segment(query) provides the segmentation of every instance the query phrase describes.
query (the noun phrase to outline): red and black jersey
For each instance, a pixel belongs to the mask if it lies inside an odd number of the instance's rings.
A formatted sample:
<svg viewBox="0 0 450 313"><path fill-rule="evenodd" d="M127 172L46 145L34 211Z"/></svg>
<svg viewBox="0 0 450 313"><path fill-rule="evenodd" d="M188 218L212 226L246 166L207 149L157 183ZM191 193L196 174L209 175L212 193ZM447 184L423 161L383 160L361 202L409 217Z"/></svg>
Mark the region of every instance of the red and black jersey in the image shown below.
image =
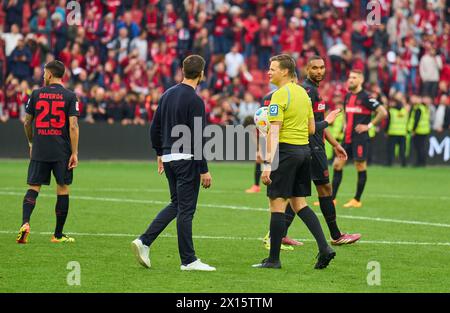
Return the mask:
<svg viewBox="0 0 450 313"><path fill-rule="evenodd" d="M325 103L318 93L317 85L309 79L306 79L302 85L305 89L310 97L313 108L314 118L316 123L324 120L325 116L325 111L326 107ZM324 146L324 131L322 130L316 131L315 134L309 137L310 145L313 147L319 146L322 147Z"/></svg>
<svg viewBox="0 0 450 313"><path fill-rule="evenodd" d="M369 138L368 132L366 132L359 134L355 131L355 127L359 124L363 124L365 125L369 124L371 120L371 116L372 112L376 110L381 104L375 99L369 96L369 95L365 90L361 90L359 93L355 94L351 93L347 93L345 97L344 102L346 121L344 143L351 143L355 141L361 141L368 140Z"/></svg>
<svg viewBox="0 0 450 313"><path fill-rule="evenodd" d="M261 107L268 106L269 106L271 99L272 95L275 91L276 90L272 91L263 97L261 105Z"/></svg>
<svg viewBox="0 0 450 313"><path fill-rule="evenodd" d="M69 129L69 116L79 116L78 100L75 93L58 84L52 84L47 86L33 91L26 106L26 113L34 116L33 125L33 139L32 160L50 162L65 160L69 159L72 152Z"/></svg>

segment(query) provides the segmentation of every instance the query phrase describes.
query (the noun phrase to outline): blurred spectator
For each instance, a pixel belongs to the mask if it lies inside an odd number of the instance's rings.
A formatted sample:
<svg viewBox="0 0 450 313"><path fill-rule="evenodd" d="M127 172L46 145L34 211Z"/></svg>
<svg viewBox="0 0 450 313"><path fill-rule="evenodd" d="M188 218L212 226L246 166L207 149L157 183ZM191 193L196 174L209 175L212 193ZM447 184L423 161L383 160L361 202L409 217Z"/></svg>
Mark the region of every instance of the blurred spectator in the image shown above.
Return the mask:
<svg viewBox="0 0 450 313"><path fill-rule="evenodd" d="M107 121L107 111L108 103L106 98L105 89L101 87L97 87L97 88L93 90L93 98L89 100L87 107L87 112L86 121L92 123L95 121Z"/></svg>
<svg viewBox="0 0 450 313"><path fill-rule="evenodd" d="M124 108L126 105L123 100L123 96L120 92L116 92L108 102L106 110L107 120L108 124L112 124L115 123L120 122L123 120L124 116Z"/></svg>
<svg viewBox="0 0 450 313"><path fill-rule="evenodd" d="M399 43L406 35L408 30L408 24L405 18L401 9L395 10L395 15L390 18L387 23L387 33L389 36L389 43L392 50L396 50Z"/></svg>
<svg viewBox="0 0 450 313"><path fill-rule="evenodd" d="M14 24L18 25L21 29L22 25L23 3L25 1L21 0L7 0L3 1L3 9L6 14L5 25L6 26L5 30L8 31L10 30L13 24Z"/></svg>
<svg viewBox="0 0 450 313"><path fill-rule="evenodd" d="M432 129L436 131L441 132L445 129L449 129L450 107L450 97L447 95L442 95L441 98L436 110L435 115L434 121L432 125Z"/></svg>
<svg viewBox="0 0 450 313"><path fill-rule="evenodd" d="M137 49L138 51L138 55L139 59L145 62L147 61L148 48L147 33L146 31L142 31L139 36L133 39L130 44L130 50L133 50Z"/></svg>
<svg viewBox="0 0 450 313"><path fill-rule="evenodd" d="M417 70L419 66L419 58L420 48L418 47L416 39L412 36L406 43L406 49L405 53L403 57L408 67L408 71L409 71L407 84L411 87L411 93L417 93ZM409 90L408 86L406 90Z"/></svg>
<svg viewBox="0 0 450 313"><path fill-rule="evenodd" d="M256 50L258 53L258 68L261 70L267 70L269 65L269 60L272 54L274 39L270 32L269 25L270 27L269 20L265 18L261 20L259 31L256 35Z"/></svg>
<svg viewBox="0 0 450 313"><path fill-rule="evenodd" d="M66 24L64 22L64 18L58 13L54 13L51 18L53 24L51 33L52 33L52 42L51 46L53 46L53 54L58 56L60 52L64 49L67 44L68 37Z"/></svg>
<svg viewBox="0 0 450 313"><path fill-rule="evenodd" d="M351 35L351 47L352 53L356 54L357 53L362 53L365 58L366 54L364 43L368 38L363 32L363 27L362 23L358 21L353 23L353 31Z"/></svg>
<svg viewBox="0 0 450 313"><path fill-rule="evenodd" d="M30 66L32 55L30 50L25 44L24 39L19 39L17 46L12 52L10 56L10 69L12 74L17 78L21 80L29 79L31 75L31 66Z"/></svg>
<svg viewBox="0 0 450 313"><path fill-rule="evenodd" d="M206 28L201 28L198 34L197 34L193 44L193 53L201 56L205 59L206 65L205 63L205 68L208 69L209 67L211 51L210 47L210 43L208 35L208 29Z"/></svg>
<svg viewBox="0 0 450 313"><path fill-rule="evenodd" d="M346 72L346 56L349 52L347 46L341 42L330 47L327 53L330 59L332 67L331 74L331 81L338 80L342 81L345 80Z"/></svg>
<svg viewBox="0 0 450 313"><path fill-rule="evenodd" d="M107 44L111 42L113 40L115 33L114 17L112 13L108 13L103 19L99 26L98 32L100 41L99 40L100 52L100 58L103 62L106 60L107 56Z"/></svg>
<svg viewBox="0 0 450 313"><path fill-rule="evenodd" d="M133 21L132 20L131 12L127 11L123 15L122 19L118 22L117 29L119 32L123 28L127 29L127 35L129 38L131 40L138 36L140 31L138 25Z"/></svg>
<svg viewBox="0 0 450 313"><path fill-rule="evenodd" d="M6 108L5 112L8 119L19 119L23 122L25 115L25 104L20 94L21 90L20 84L18 79L10 75L6 81L6 87L5 108Z"/></svg>
<svg viewBox="0 0 450 313"><path fill-rule="evenodd" d="M221 93L224 91L225 87L229 85L231 83L230 79L225 71L225 65L223 62L219 62L219 63L215 65L215 70L212 76L209 84L209 88L215 93Z"/></svg>
<svg viewBox="0 0 450 313"><path fill-rule="evenodd" d="M299 22L295 18L291 18L288 25L288 28L282 31L280 37L280 41L281 49L282 53L287 53L292 55L296 59L299 57L303 44L304 33Z"/></svg>
<svg viewBox="0 0 450 313"><path fill-rule="evenodd" d="M218 12L215 16L214 31L213 30L214 40L214 52L218 54L225 54L230 50L232 34L230 30L231 26L231 22L228 15L229 5L224 3L224 4L220 5Z"/></svg>
<svg viewBox="0 0 450 313"><path fill-rule="evenodd" d="M379 66L381 59L383 56L383 51L381 47L377 47L374 51L369 57L367 61L368 73L369 73L368 78L368 82L372 84L377 84L380 79L379 74Z"/></svg>
<svg viewBox="0 0 450 313"><path fill-rule="evenodd" d="M253 54L254 50L255 36L259 29L259 24L255 15L251 14L243 21L244 32L245 30L244 41L244 57L247 59Z"/></svg>
<svg viewBox="0 0 450 313"><path fill-rule="evenodd" d="M409 72L409 71L405 63L401 58L400 56L397 56L391 64L390 63L390 68L391 80L393 84L392 88L396 91L400 92L405 95L406 89L407 79Z"/></svg>
<svg viewBox="0 0 450 313"><path fill-rule="evenodd" d="M123 27L119 29L119 36L115 39L109 43L107 44L107 48L115 50L117 53L117 61L120 62L126 57L128 53L130 40L128 36L128 29L124 27Z"/></svg>
<svg viewBox="0 0 450 313"><path fill-rule="evenodd" d="M46 8L40 8L37 15L32 18L30 22L30 28L33 33L35 33L38 38L42 36L46 37L49 41L50 38L49 38L51 30L51 22L48 16L48 12Z"/></svg>
<svg viewBox="0 0 450 313"><path fill-rule="evenodd" d="M239 54L239 45L235 44L231 49L232 50L225 55L225 60L226 72L229 78L233 78L237 76L239 72L240 67L244 64L244 58L240 52Z"/></svg>
<svg viewBox="0 0 450 313"><path fill-rule="evenodd" d="M421 58L419 67L421 79L423 82L422 94L427 96L436 97L438 89L438 84L440 76L440 71L442 68L442 59L436 55L436 51L434 48L430 48Z"/></svg>
<svg viewBox="0 0 450 313"><path fill-rule="evenodd" d="M20 32L19 26L16 24L12 24L10 28L10 32L8 33L0 33L0 37L5 41L5 54L8 58L16 47L17 47L19 40L24 39L24 37Z"/></svg>
<svg viewBox="0 0 450 313"><path fill-rule="evenodd" d="M254 98L252 94L248 92L246 92L244 96L243 102L242 100L239 105L239 111L238 116L240 123L241 121L242 124L246 117L250 116L253 117L255 112L257 111L260 106L258 102L254 100Z"/></svg>

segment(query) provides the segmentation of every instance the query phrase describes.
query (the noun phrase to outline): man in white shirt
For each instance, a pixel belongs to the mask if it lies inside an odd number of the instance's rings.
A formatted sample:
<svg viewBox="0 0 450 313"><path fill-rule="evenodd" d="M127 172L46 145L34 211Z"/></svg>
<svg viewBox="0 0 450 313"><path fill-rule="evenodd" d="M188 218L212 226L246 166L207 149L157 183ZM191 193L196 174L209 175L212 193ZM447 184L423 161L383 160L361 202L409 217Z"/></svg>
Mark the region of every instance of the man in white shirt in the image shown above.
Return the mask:
<svg viewBox="0 0 450 313"><path fill-rule="evenodd" d="M239 48L237 44L235 44L231 49L231 51L225 55L225 58L226 72L229 77L232 78L236 77L239 73L239 69L244 62L244 58L242 54L238 52Z"/></svg>
<svg viewBox="0 0 450 313"><path fill-rule="evenodd" d="M135 38L131 41L130 46L130 51L137 49L139 53L139 59L144 61L145 63L147 60L148 48L147 33L144 29L137 38Z"/></svg>
<svg viewBox="0 0 450 313"><path fill-rule="evenodd" d="M443 68L441 56L436 55L436 51L434 48L430 48L425 55L423 55L420 61L419 68L420 77L423 82L423 89L422 91L423 95L430 96L433 98L435 98L437 94L440 75L440 70Z"/></svg>
<svg viewBox="0 0 450 313"><path fill-rule="evenodd" d="M11 27L11 32L9 33L1 33L0 36L5 42L5 53L8 58L12 52L16 47L18 43L19 40L23 39L23 35L20 32L19 26L17 24L13 24Z"/></svg>

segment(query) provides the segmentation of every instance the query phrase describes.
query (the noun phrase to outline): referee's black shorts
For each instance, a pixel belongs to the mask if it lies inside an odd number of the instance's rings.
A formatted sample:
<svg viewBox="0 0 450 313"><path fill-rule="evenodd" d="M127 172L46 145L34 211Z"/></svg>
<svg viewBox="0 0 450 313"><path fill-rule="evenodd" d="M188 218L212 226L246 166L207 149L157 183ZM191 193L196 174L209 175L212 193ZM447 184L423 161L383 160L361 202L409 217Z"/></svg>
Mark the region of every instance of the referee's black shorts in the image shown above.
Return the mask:
<svg viewBox="0 0 450 313"><path fill-rule="evenodd" d="M311 158L309 145L294 145L283 143L279 143L278 166L275 170L271 172L270 178L272 182L267 189L267 196L272 199L277 198L305 197L311 195L311 177L310 162Z"/></svg>
<svg viewBox="0 0 450 313"><path fill-rule="evenodd" d="M65 160L53 162L48 162L32 160L31 159L28 170L27 184L32 185L49 185L51 180L51 175L52 171L58 185L70 185L73 180L73 170L68 170L68 161L70 160Z"/></svg>
<svg viewBox="0 0 450 313"><path fill-rule="evenodd" d="M326 153L324 147L316 146L311 146L311 177L315 185L324 185L330 183L329 179L328 162Z"/></svg>

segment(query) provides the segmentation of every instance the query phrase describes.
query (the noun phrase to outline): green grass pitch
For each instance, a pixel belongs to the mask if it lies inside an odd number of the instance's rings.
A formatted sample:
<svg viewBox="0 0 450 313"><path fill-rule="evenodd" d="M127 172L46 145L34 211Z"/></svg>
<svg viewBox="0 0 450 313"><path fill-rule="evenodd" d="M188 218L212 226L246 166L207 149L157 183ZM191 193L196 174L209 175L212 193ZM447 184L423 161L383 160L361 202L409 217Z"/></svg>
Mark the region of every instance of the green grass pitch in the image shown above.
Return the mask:
<svg viewBox="0 0 450 313"><path fill-rule="evenodd" d="M75 173L70 202L70 210L65 232L76 238L76 244L56 245L49 242L54 226L55 183L42 189L31 222L30 244L16 245L15 237L21 221L21 211L28 161L1 160L0 168L0 292L450 292L450 200L449 187L450 167L432 167L423 169L370 167L361 209L343 209L342 204L354 195L356 175L353 166L346 166L337 205L338 223L342 231L363 233L362 241L353 245L336 247L337 256L326 270L313 270L317 247L303 223L297 217L290 230L290 237L305 239L305 245L292 252L281 252L283 270L254 269L250 267L268 255L260 240L268 231L269 217L265 193L247 195L242 191L252 184L253 163L211 163L210 168L213 178L213 189L201 191L197 210L194 220L194 242L198 258L218 268L214 273L180 272L175 223L171 223L151 248L152 269L143 269L135 260L130 248L130 242L143 231L168 199L168 190L165 177L156 174L156 163L132 162L81 162ZM70 271L66 265L71 261L79 262L81 271L80 286L69 286L66 279ZM370 286L367 281L369 261L377 261L380 266L380 285ZM329 233L321 214L320 219L327 238ZM315 193L309 200L310 205L315 199Z"/></svg>

